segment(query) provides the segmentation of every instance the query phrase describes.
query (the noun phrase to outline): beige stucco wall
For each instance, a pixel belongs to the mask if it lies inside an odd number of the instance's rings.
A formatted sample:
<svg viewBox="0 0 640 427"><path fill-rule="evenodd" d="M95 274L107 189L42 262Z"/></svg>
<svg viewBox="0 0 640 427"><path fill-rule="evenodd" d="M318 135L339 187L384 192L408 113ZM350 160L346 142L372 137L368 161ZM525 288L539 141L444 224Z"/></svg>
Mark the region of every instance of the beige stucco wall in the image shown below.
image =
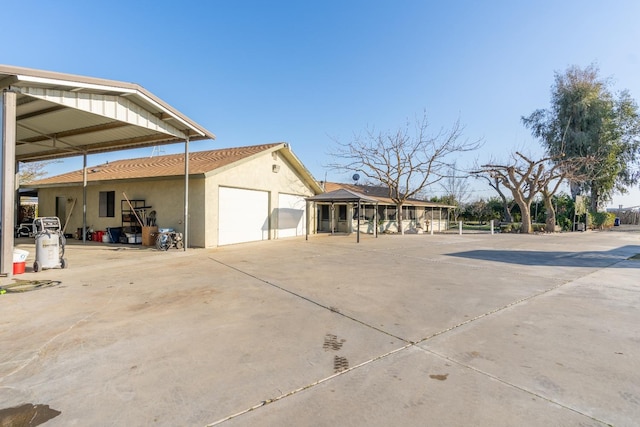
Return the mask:
<svg viewBox="0 0 640 427"><path fill-rule="evenodd" d="M309 197L315 194L305 181L282 155L277 152L275 156L270 153L266 153L228 169L212 173L206 180L206 191L207 211L206 222L207 232L205 242L205 247L216 247L218 242L218 228L219 216L218 193L221 186L264 191L269 192L270 230L270 239L276 238L275 233L277 217L278 199L279 193ZM311 217L307 219L307 224L311 221L315 221L315 212L308 212ZM273 165L278 165L278 171L274 172ZM307 225L307 229L311 232L314 228Z"/></svg>
<svg viewBox="0 0 640 427"><path fill-rule="evenodd" d="M270 239L274 239L277 218L278 198L280 193L304 196L311 196L315 194L284 157L278 154L274 157L271 153L264 153L258 157L226 169L212 173L206 177L192 177L189 182L189 229L188 244L192 247L216 247L218 240L218 194L220 186L269 191L270 209ZM121 203L124 191L130 200L141 199L156 212L157 225L162 228L173 228L177 231L184 232L183 216L184 208L184 177L178 177L174 179L152 180L118 181L110 183L90 183L87 187L87 226L97 230L121 226ZM65 233L75 233L78 228L82 227L82 186L39 189L39 216L56 216L56 196L68 199L66 212L70 211L73 199L77 199ZM111 218L99 218L99 195L100 191L115 191L115 216ZM311 218L307 220L315 222L315 212L309 212ZM277 172L273 172L273 164L280 166ZM307 226L310 231L316 228Z"/></svg>
<svg viewBox="0 0 640 427"><path fill-rule="evenodd" d="M87 226L96 230L104 230L108 227L118 227L122 226L121 207L121 201L124 200L123 191L130 200L138 199L145 200L145 205L151 206L151 210L155 210L157 225L163 228L173 228L177 231L184 232L184 178L157 180L120 181L111 183L91 184L87 186ZM66 233L75 233L77 229L82 227L82 197L83 191L81 186L39 189L39 216L56 216L56 197L63 197L67 199L66 210L67 216L76 198L76 202L66 227ZM204 228L206 212L204 201L204 179L191 178L189 182L189 246L199 247L204 246ZM115 191L115 217L99 217L99 195L100 191ZM63 223L66 218L60 218Z"/></svg>

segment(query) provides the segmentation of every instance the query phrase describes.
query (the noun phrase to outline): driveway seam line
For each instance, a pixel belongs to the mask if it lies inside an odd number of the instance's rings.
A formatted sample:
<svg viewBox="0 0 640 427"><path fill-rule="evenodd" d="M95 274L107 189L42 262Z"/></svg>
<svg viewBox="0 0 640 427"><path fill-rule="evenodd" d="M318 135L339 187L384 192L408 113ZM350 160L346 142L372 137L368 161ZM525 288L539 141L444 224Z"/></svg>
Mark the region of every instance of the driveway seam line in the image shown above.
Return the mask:
<svg viewBox="0 0 640 427"><path fill-rule="evenodd" d="M429 349L420 347L419 344L426 342L430 339L509 308L551 292L577 280L595 273L601 269L588 272L583 275L556 285L510 303L467 320L459 324L435 333L417 341L406 340L340 312L334 308L328 307L313 300L269 281L209 256L212 261L280 290L344 317L372 329L407 343L405 346L399 348L375 357L339 372L288 392L274 398L268 399L246 409L206 425L206 427L212 427L248 413L270 404L312 388L337 377L412 347L416 347L423 352L427 352L461 366L477 372L482 375L514 388L538 397L546 401L606 425L610 424L545 397L506 381L468 365L462 363ZM617 263L615 262L602 269L607 268Z"/></svg>
<svg viewBox="0 0 640 427"><path fill-rule="evenodd" d="M603 424L607 426L611 426L611 424L590 415L582 412L567 405L530 390L512 383L494 375L459 361L450 357L427 348L423 348L415 345L421 350L448 361L492 379L505 385L521 391L541 399L545 401L559 406L563 408Z"/></svg>
<svg viewBox="0 0 640 427"><path fill-rule="evenodd" d="M332 312L351 320L362 325L408 344L413 344L413 341L399 337L387 331L381 329L341 312L334 307L330 307L320 303L310 298L285 288L269 281L230 265L209 256L211 260L236 271L277 289L299 298Z"/></svg>
<svg viewBox="0 0 640 427"><path fill-rule="evenodd" d="M251 407L209 424L206 424L206 427L212 427L258 409L269 404L274 403L283 399L294 395L312 388L333 379L346 374L352 371L402 351L415 346L415 343L409 343L404 346L375 357L341 371L334 374L288 392L274 398L265 400Z"/></svg>

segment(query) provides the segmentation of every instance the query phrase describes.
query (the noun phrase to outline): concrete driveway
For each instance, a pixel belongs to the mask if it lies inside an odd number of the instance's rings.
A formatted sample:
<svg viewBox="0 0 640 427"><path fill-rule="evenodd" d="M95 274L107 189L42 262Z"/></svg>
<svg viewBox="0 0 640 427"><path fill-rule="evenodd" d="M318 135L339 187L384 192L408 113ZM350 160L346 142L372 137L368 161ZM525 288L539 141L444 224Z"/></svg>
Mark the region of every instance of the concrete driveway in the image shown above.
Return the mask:
<svg viewBox="0 0 640 427"><path fill-rule="evenodd" d="M56 285L31 292L0 294L0 421L21 411L40 411L47 426L223 425L374 426L402 425L549 426L633 426L640 421L640 260L627 259L640 253L640 232L623 228L621 232L594 232L551 235L450 235L364 236L357 245L354 236L321 236L180 252L97 244L69 244L65 253L70 267L14 276L22 280L51 280ZM33 261L33 245L26 239L18 247L31 251L27 266Z"/></svg>

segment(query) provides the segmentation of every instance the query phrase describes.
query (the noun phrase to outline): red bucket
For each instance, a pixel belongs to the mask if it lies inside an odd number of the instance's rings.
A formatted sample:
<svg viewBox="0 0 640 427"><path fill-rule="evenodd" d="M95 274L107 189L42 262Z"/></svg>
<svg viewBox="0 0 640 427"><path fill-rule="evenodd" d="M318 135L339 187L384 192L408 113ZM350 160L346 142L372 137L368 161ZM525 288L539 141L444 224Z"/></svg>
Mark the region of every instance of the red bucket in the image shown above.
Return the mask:
<svg viewBox="0 0 640 427"><path fill-rule="evenodd" d="M24 262L14 262L13 265L13 273L14 275L21 274L25 273L25 264L27 264L23 261Z"/></svg>

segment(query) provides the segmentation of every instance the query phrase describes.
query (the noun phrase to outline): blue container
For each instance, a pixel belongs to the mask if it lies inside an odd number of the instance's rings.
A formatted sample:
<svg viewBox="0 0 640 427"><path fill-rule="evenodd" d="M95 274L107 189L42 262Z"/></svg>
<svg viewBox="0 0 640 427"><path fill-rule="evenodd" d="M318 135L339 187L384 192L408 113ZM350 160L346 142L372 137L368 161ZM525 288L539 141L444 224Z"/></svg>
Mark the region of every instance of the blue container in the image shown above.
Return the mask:
<svg viewBox="0 0 640 427"><path fill-rule="evenodd" d="M122 233L122 228L120 227L107 227L107 232L109 236L111 244L112 243L119 243L120 241L120 237Z"/></svg>

